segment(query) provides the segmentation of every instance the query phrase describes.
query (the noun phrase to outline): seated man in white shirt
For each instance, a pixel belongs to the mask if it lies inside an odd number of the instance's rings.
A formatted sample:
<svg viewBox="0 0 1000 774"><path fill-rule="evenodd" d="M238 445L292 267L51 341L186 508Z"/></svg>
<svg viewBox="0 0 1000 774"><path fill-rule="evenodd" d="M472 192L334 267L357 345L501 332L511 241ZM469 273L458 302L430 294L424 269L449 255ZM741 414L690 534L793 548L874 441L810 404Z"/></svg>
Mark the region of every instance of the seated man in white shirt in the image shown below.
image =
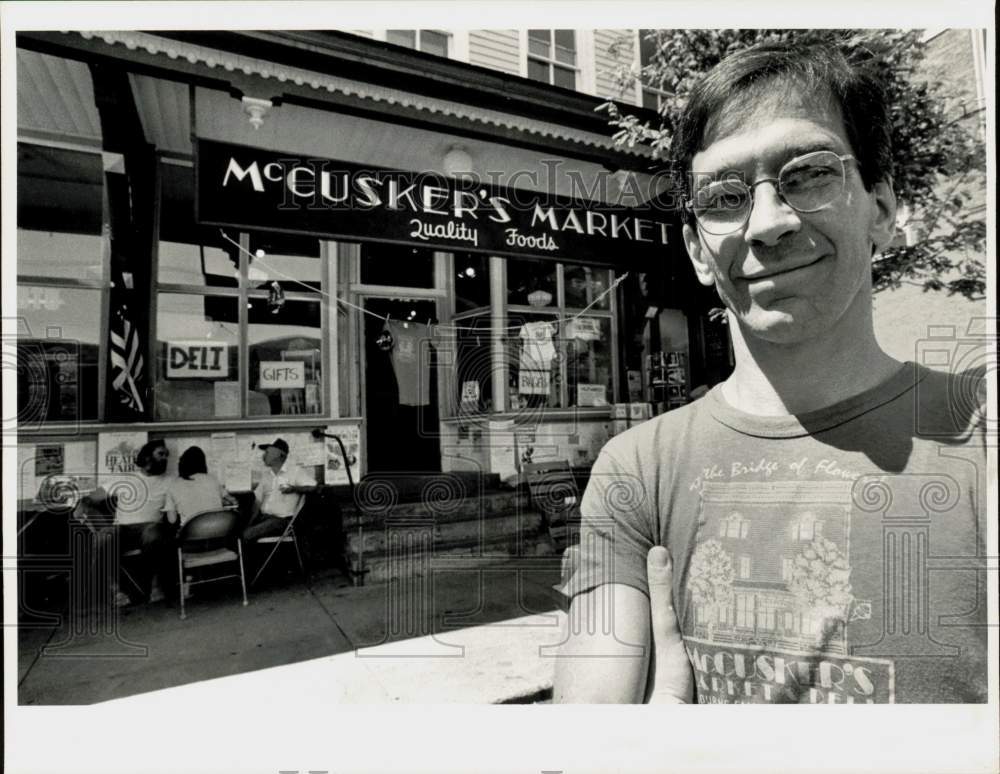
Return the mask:
<svg viewBox="0 0 1000 774"><path fill-rule="evenodd" d="M316 490L315 482L304 470L295 465L287 464L289 449L287 442L278 437L272 444L261 445L265 469L258 485L254 491L255 499L250 523L243 533L243 541L251 541L264 536L281 534L285 530L289 518L294 515L299 506L300 500L305 494Z"/></svg>

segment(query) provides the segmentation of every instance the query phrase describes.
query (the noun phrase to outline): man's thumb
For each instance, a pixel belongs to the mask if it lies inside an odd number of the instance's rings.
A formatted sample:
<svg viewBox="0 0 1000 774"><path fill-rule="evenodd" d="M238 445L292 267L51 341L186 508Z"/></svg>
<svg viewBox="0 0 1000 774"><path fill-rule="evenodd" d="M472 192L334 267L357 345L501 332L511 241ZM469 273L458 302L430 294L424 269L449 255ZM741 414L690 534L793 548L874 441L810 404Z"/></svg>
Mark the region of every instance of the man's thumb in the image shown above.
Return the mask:
<svg viewBox="0 0 1000 774"><path fill-rule="evenodd" d="M659 585L672 579L672 564L669 552L664 546L655 546L647 553L647 561L648 579L650 583Z"/></svg>
<svg viewBox="0 0 1000 774"><path fill-rule="evenodd" d="M655 546L647 553L647 569L650 597L650 603L654 637L654 641L659 645L679 639L679 631L672 600L672 563L668 550L662 546Z"/></svg>

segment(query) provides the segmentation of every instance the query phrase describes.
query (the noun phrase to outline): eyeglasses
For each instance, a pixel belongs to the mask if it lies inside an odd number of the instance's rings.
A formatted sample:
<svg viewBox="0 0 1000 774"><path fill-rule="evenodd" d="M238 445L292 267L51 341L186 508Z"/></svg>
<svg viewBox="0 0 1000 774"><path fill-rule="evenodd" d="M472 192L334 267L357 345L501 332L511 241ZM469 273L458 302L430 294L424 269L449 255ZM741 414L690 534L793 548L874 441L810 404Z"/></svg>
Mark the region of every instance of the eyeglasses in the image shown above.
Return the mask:
<svg viewBox="0 0 1000 774"><path fill-rule="evenodd" d="M694 191L693 197L685 203L685 207L692 212L700 228L709 234L724 235L740 230L747 222L753 207L754 189L765 182L773 183L781 200L797 212L810 213L824 209L839 198L845 187L846 172L845 161L857 161L853 155L839 155L831 151L818 151L794 158L783 166L776 177L763 178L749 185L735 176L714 181Z"/></svg>

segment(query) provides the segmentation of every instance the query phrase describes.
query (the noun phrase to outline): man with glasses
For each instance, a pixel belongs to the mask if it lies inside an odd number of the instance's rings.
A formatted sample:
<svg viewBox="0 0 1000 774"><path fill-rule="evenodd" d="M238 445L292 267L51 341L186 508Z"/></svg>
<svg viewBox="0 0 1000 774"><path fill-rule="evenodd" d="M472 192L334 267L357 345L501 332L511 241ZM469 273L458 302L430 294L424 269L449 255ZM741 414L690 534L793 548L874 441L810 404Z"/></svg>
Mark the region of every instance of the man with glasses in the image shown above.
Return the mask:
<svg viewBox="0 0 1000 774"><path fill-rule="evenodd" d="M709 703L784 703L985 702L987 697L985 567L985 402L982 370L950 375L896 360L881 349L874 335L870 262L895 234L889 110L873 67L813 42L759 45L726 58L695 87L676 130L671 156L685 188L683 237L699 282L715 287L726 308L736 361L734 374L697 401L611 439L596 462L582 504L583 524L579 554L564 592L570 597L569 632L556 665L556 701L631 702L652 699Z"/></svg>

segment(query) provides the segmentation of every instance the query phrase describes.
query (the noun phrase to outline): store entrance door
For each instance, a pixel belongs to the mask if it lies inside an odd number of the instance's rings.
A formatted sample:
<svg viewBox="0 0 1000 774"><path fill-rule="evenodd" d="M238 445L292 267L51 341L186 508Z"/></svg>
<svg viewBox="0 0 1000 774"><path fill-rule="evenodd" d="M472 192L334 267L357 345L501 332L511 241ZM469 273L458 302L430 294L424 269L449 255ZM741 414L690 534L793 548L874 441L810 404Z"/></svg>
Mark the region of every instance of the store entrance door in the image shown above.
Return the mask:
<svg viewBox="0 0 1000 774"><path fill-rule="evenodd" d="M430 340L428 322L436 324L436 303L431 300L409 300L368 296L364 301L365 310L363 331L365 360L365 413L367 429L368 471L376 473L417 473L441 471L437 370L437 353ZM387 318L391 339L384 335Z"/></svg>

